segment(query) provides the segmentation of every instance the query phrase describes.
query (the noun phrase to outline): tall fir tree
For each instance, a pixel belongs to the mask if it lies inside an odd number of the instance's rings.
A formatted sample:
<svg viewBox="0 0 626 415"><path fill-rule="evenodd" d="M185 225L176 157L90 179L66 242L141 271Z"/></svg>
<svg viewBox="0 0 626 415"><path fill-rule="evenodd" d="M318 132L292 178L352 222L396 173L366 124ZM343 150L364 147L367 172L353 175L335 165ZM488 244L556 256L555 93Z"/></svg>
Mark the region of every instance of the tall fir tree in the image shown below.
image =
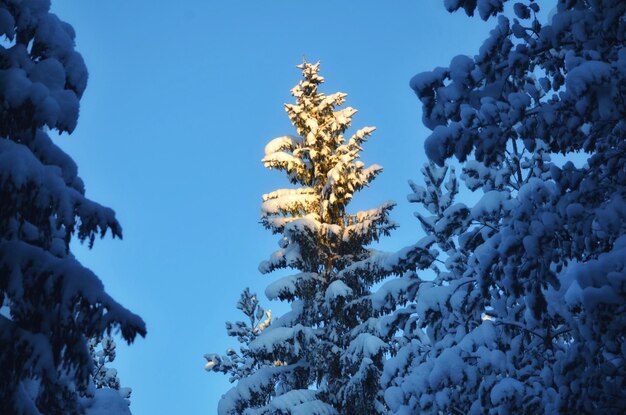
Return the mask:
<svg viewBox="0 0 626 415"><path fill-rule="evenodd" d="M291 91L297 103L284 106L298 135L275 138L267 144L262 162L268 168L284 172L295 188L281 189L263 195L262 226L281 236L278 250L258 267L263 274L282 269L294 269L298 273L278 279L268 286L265 292L268 298L291 302L291 311L275 320L264 330L255 329L255 319L251 318L252 327L240 322L228 325L230 334L238 337L242 344L241 355L230 349L228 356L207 355L209 370L231 373L231 380L238 383L220 400L219 413L224 414L304 413L309 414L370 414L387 412L378 383L392 333L380 329L379 319L385 308L384 298L374 302L373 286L398 269L385 268L378 252L366 247L397 227L388 217L395 203L387 202L371 210L349 213L348 206L354 194L368 185L383 170L377 165L366 167L359 159L363 144L375 129L371 127L362 128L348 138L344 135L357 111L350 107L338 109L345 101L345 93L324 94L318 90L324 79L319 73L319 63L305 62L298 66L304 78ZM250 317L256 305L245 306L244 296L239 306Z"/></svg>
<svg viewBox="0 0 626 415"><path fill-rule="evenodd" d="M455 56L448 67L416 75L410 83L423 104L423 123L432 130L424 145L430 159L441 165L453 156L463 163L462 179L470 190L482 193L475 206L453 205L423 222L427 233L455 242L456 247L450 252L444 279L422 284L415 297L416 329L408 333L410 340L386 366L383 381L386 400L394 413L531 414L623 414L626 410L626 256L626 47L626 3L620 0L580 1L556 1L545 23L538 2L531 0L513 3L510 19L503 10L506 1L445 0L449 12L462 8L470 15L477 11L485 21L497 15L497 24L475 57ZM429 205L429 195L437 196L436 185L424 191L417 189L411 199ZM449 261L460 254L466 257L459 268Z"/></svg>
<svg viewBox="0 0 626 415"><path fill-rule="evenodd" d="M46 131L50 129L71 133L76 126L80 100L87 83L87 70L81 55L74 50L74 29L49 11L50 2L45 0L2 0L0 6L0 86L0 286L0 414L80 414L93 403L89 398L94 393L93 364L88 341L119 329L124 339L131 343L138 334L145 335L144 322L112 299L97 276L79 263L70 251L70 243L75 237L92 245L96 237L110 232L113 237L122 237L122 230L112 210L86 198L84 184L77 174L77 166L70 157L55 145Z"/></svg>

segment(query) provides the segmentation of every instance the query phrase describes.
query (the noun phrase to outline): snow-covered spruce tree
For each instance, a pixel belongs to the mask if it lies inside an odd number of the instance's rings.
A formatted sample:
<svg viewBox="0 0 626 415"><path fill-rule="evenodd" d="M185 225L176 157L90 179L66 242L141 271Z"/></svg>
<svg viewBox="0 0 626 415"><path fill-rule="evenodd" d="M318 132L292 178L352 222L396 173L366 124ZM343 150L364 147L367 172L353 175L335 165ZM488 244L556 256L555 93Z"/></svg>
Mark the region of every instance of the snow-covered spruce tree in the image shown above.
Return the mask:
<svg viewBox="0 0 626 415"><path fill-rule="evenodd" d="M622 1L558 1L546 24L538 20L539 5L532 1L513 4L514 19L501 14L505 1L454 1L444 2L451 12L462 7L470 15L477 9L485 21L496 14L499 22L475 57L456 56L449 67L418 75L410 82L423 104L423 122L433 131L424 144L428 157L440 164L454 155L464 164L462 177L469 189L485 192L478 204L469 210L469 222L458 229L460 248L469 250L466 269L461 273L480 294L478 309L459 310L453 296L437 308L448 313L427 323L426 332L440 328L449 331L453 346L432 344L428 354L420 355L417 347L406 353L407 360L388 365L384 380L390 387L385 394L400 414L417 408L426 413L603 413L618 414L626 411L626 201L626 47L626 4ZM570 161L556 162L555 154L571 155L584 151L588 162L580 167ZM476 329L447 326L446 314L458 313L457 319L480 324ZM479 307L490 320L478 323ZM428 368L443 363L436 372ZM418 292L417 305L425 299ZM486 331L480 338L472 333Z"/></svg>
<svg viewBox="0 0 626 415"><path fill-rule="evenodd" d="M299 66L304 77L291 92L297 102L284 107L298 135L280 137L269 142L265 148L264 166L285 172L294 188L277 190L263 196L262 224L274 233L282 235L279 243L280 249L259 266L263 274L286 268L294 269L298 273L279 279L266 288L268 298L291 302L291 311L275 320L247 344L247 368L252 367L220 401L220 414L272 414L276 413L325 414L369 414L386 412L379 386L379 378L388 344L377 323L380 313L373 305L372 286L396 270L371 267L367 272L351 272L355 265L377 254L366 246L397 227L387 218L394 204L389 202L370 210L350 214L347 209L354 194L364 188L382 169L378 166L365 167L359 159L360 148L375 128L365 127L348 138L343 137L357 111L351 107L336 109L345 102L346 93L325 95L317 89L324 80L319 74L319 64L304 63ZM220 371L219 360L208 354L211 370Z"/></svg>
<svg viewBox="0 0 626 415"><path fill-rule="evenodd" d="M457 203L459 187L454 168L438 167L431 162L421 169L426 187L410 182L412 193L408 196L409 202L421 204L426 214L415 212L426 235L422 240L430 242L430 258L423 255L412 267L420 284L418 289L409 293L407 306L398 308L382 321L394 322L400 315L409 324L395 325L398 330L397 348L392 351L393 356L385 363L382 386L385 390L385 399L393 413L406 414L418 413L451 414L484 413L484 406L480 397L488 395L496 380L508 377L501 346L509 340L498 325L490 319L491 302L482 294L474 271L472 254L494 231L498 224L497 213L479 204L471 209L462 203ZM422 271L427 267L434 272L434 278ZM506 401L498 410L510 410ZM422 278L417 277L418 273L425 274Z"/></svg>
<svg viewBox="0 0 626 415"><path fill-rule="evenodd" d="M106 293L100 280L74 258L69 249L72 236L93 245L95 237L110 231L114 237L121 237L121 228L112 210L87 199L83 183L77 175L77 167L70 157L52 142L45 130L51 129L69 133L75 128L79 109L79 100L87 84L87 71L82 58L74 49L74 30L49 12L49 0L2 0L0 6L0 97L0 299L0 414L78 414L91 404L89 397L93 392L92 363L88 341L118 329L126 341L131 342L137 334L145 335L144 322L117 303Z"/></svg>
<svg viewBox="0 0 626 415"><path fill-rule="evenodd" d="M90 354L91 354L93 363L92 376L95 388L100 389L110 389L118 391L119 396L123 398L129 405L132 389L128 387L122 387L119 379L117 370L108 365L114 361L116 354L116 344L112 336L106 336L101 339L94 338L89 341Z"/></svg>
<svg viewBox="0 0 626 415"><path fill-rule="evenodd" d="M204 356L207 361L205 368L208 371L212 371L219 372L230 375L229 380L231 383L247 377L261 368L262 364L251 351L249 346L267 326L271 325L271 310L266 311L260 306L256 294L251 293L248 287L242 293L238 301L236 306L248 319L250 323L239 321L234 323L230 322L225 323L228 335L237 339L240 344L239 354L235 349L229 348L226 355L221 356L213 353ZM259 394L260 403L265 402L266 398L263 394Z"/></svg>

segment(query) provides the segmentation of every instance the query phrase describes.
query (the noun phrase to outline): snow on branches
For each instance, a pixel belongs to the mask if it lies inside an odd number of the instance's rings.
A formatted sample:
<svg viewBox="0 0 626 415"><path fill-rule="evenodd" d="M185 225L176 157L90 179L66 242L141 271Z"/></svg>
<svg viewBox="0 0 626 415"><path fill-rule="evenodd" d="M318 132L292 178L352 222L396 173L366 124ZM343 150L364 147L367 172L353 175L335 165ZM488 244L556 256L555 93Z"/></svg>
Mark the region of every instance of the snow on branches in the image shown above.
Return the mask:
<svg viewBox="0 0 626 415"><path fill-rule="evenodd" d="M345 103L346 93L326 94L318 90L324 79L319 73L319 63L298 65L304 77L291 91L297 102L284 106L297 134L277 138L266 144L263 162L267 168L282 171L295 188L280 189L264 195L261 210L261 223L275 234L280 234L279 249L258 267L263 274L286 268L297 270L296 274L280 278L266 288L268 298L291 302L292 311L276 319L264 330L244 339L246 360L239 363L250 370L236 372L236 386L224 396L218 408L221 414L301 413L324 414L385 413L385 407L378 384L385 353L389 350L386 337L380 334L376 326L378 312L372 308L372 285L399 269L371 269L365 278L354 267L365 266L379 254L366 248L369 244L390 233L397 226L388 217L395 203L387 202L374 209L349 214L347 208L354 194L368 185L382 170L377 164L367 167L359 159L363 144L374 131L374 127L365 127L346 137L356 110L350 107L338 108ZM211 370L226 371L223 358L208 354Z"/></svg>
<svg viewBox="0 0 626 415"><path fill-rule="evenodd" d="M458 1L444 1L450 12L462 8L471 15L476 9L484 20L497 15L497 24L475 57L456 56L447 67L416 75L410 83L423 105L423 123L433 131L424 143L428 157L441 166L453 156L463 163L461 177L469 189L483 194L473 207L451 205L442 211L437 204L448 197L437 190L438 174L426 174L427 189L414 185L411 200L419 202L435 217L417 216L426 232L445 244L445 267L433 282L422 283L409 318L416 319L416 328L409 332L404 345L385 367L386 401L393 412L460 413L624 413L625 407L626 350L624 340L626 294L623 246L626 224L626 105L626 65L624 43L626 3L622 1L558 1L547 22L541 22L539 3L532 0L514 3L511 18L503 14L505 1ZM562 157L581 158L583 150L587 163L558 162Z"/></svg>
<svg viewBox="0 0 626 415"><path fill-rule="evenodd" d="M74 237L93 245L95 238L110 232L113 237L122 237L122 231L113 211L85 197L85 189L72 159L53 143L45 130L54 129L60 132L72 132L76 126L80 99L87 84L87 70L80 54L74 50L75 33L72 27L49 12L50 1L38 0L24 1L0 0L0 36L5 37L0 49L0 151L0 299L0 413L33 414L48 413L79 414L97 404L90 398L93 388L93 364L88 343L89 339L99 339L117 329L126 341L132 342L137 335L145 335L145 325L141 318L128 311L109 296L97 276L79 263L70 251L70 241ZM120 397L122 407L128 407Z"/></svg>

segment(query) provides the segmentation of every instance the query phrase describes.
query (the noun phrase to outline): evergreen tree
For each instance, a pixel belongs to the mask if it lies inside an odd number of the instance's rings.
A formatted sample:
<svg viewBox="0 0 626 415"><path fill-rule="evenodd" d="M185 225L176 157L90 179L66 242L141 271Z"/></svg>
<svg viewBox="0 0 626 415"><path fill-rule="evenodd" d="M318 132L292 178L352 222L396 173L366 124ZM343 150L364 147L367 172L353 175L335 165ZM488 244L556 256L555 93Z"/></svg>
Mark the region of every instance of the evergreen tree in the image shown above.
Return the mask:
<svg viewBox="0 0 626 415"><path fill-rule="evenodd" d="M271 310L265 311L259 304L256 294L252 294L247 287L242 293L236 307L243 312L251 323L239 321L233 323L227 321L226 326L228 335L235 338L241 344L239 352L231 348L227 350L227 354L224 357L217 354L206 354L204 358L208 361L204 368L208 371L215 371L230 375L229 379L230 383L246 378L261 368L262 364L251 351L249 345L265 328L271 324ZM264 395L258 395L260 405L267 399ZM273 365L280 365L281 361L276 361Z"/></svg>
<svg viewBox="0 0 626 415"><path fill-rule="evenodd" d="M421 274L419 288L412 293L407 306L397 308L393 314L408 315L412 324L399 327L398 347L392 351L393 356L386 362L382 382L386 400L392 413L445 413L454 414L483 413L483 399L488 396L497 379L507 377L504 355L500 348L507 341L498 323L494 324L491 316L492 304L481 292L475 273L474 253L498 226L498 210L484 209L478 205L470 209L463 203L456 202L460 188L453 168L439 167L431 162L421 169L426 187L410 182L412 192L408 197L409 202L421 204L423 213L418 211L416 215L427 238L433 241L430 260L425 262L423 257L412 266L416 274ZM427 266L435 274L434 279L425 273Z"/></svg>
<svg viewBox="0 0 626 415"><path fill-rule="evenodd" d="M269 285L266 290L267 298L291 302L291 311L272 322L265 330L253 332L255 322L250 313L252 326L236 323L245 333L238 337L245 345L245 358L236 362L240 368L232 378L238 384L221 399L218 411L222 414L255 414L276 413L329 414L382 413L386 411L379 385L379 380L390 336L378 323L385 303L384 298L377 301L371 287L398 269L385 269L379 254L366 246L397 227L388 217L394 205L391 201L371 210L349 213L348 206L354 194L369 184L382 170L377 164L366 168L359 158L363 143L375 128L364 127L348 138L343 137L357 111L350 107L336 109L345 102L345 93L326 95L318 90L324 79L319 73L319 64L305 62L297 67L302 70L303 78L291 91L297 103L284 106L298 135L275 138L266 145L263 163L267 168L283 171L296 187L277 190L263 196L262 225L281 237L278 250L258 268L264 274L285 268L297 270L296 274L281 278ZM223 365L233 366L232 356L207 355L210 370L227 372Z"/></svg>
<svg viewBox="0 0 626 415"><path fill-rule="evenodd" d="M92 357L93 365L92 376L95 388L100 389L106 388L118 391L120 397L124 399L130 405L130 398L132 389L127 387L121 387L120 380L116 369L107 366L112 363L116 356L116 344L112 336L106 336L100 340L96 339L90 339L89 343L90 353Z"/></svg>
<svg viewBox="0 0 626 415"><path fill-rule="evenodd" d="M92 362L88 341L119 329L124 339L131 343L137 334L146 335L143 321L113 300L106 292L97 276L78 262L70 251L70 242L74 236L92 246L97 235L111 234L121 238L122 231L113 211L86 198L84 185L71 158L55 145L46 132L49 128L70 133L75 129L79 108L79 101L87 84L87 71L82 58L74 49L74 32L71 26L49 12L49 0L2 0L0 4L0 35L4 37L0 49L0 197L0 301L0 414L82 414L93 391Z"/></svg>
<svg viewBox="0 0 626 415"><path fill-rule="evenodd" d="M422 221L428 234L447 236L448 217L455 209L468 218L453 221L456 248L450 251L445 279L422 285L415 298L416 329L405 334L410 341L388 362L383 379L387 404L395 413L541 413L622 414L626 409L626 283L626 108L624 98L626 94L626 3L618 0L586 1L558 1L546 24L539 21L539 3L530 0L513 4L514 19L503 15L504 1L454 1L444 2L451 12L463 7L470 16L477 10L483 20L497 15L498 23L476 57L456 56L449 66L415 76L410 83L423 104L423 123L433 131L424 144L428 157L440 165L453 156L463 163L462 178L469 189L483 193L475 207L450 206L432 221ZM588 162L579 166L557 155L569 156L584 151ZM460 268L448 263L459 254L466 257ZM426 194L417 190L415 200L426 202Z"/></svg>

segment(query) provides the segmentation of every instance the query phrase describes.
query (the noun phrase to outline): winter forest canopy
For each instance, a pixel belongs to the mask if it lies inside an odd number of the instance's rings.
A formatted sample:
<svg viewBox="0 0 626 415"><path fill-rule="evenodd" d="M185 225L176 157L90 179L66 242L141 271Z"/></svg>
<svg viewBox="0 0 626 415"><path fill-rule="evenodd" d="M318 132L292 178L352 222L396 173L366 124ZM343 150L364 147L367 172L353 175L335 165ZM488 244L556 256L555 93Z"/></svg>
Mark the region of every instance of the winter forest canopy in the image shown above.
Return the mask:
<svg viewBox="0 0 626 415"><path fill-rule="evenodd" d="M162 149L148 124L132 133L142 138L135 151L88 146L114 158L102 185L123 171L125 175L106 198L77 173L91 167L70 157L70 143L81 124L95 122L79 105L88 101L89 50L81 49L80 21L66 23L47 0L0 0L0 414L139 414L141 383L181 384L171 394L145 392L151 399L172 401L168 410L185 413L181 389L191 382L170 367L195 365L200 372L205 351L205 378L225 377L226 383L200 393L214 396L217 407L202 407L204 414L621 414L626 412L626 3L620 0L445 0L436 7L451 13L443 18L485 28L486 38L463 55L438 51L444 60L397 80L392 72L376 74L411 93L419 114L396 108L369 124L376 114L357 113L352 95L336 91L368 70L367 62L346 62L343 82L334 80L331 61L321 56L298 63L295 87L279 78L283 90L265 90L262 66L249 62L245 79L224 74L204 82L217 94L222 77L232 80L228 94L243 102L239 107L218 102L212 123L188 118L193 106L184 101L168 101L168 116L150 121L171 139ZM132 251L133 272L154 277L144 287L127 278L111 288L108 277L92 270L88 257L101 250L104 263L116 264L109 242L149 244L154 237L168 242L168 248ZM395 148L384 119L398 117L423 126L423 135L409 137L427 158L425 164L391 150L387 165L379 166L375 149ZM143 107L124 107L133 101L133 84L115 85L120 91L114 104L136 119L153 110L155 98L191 78L183 73L153 85L140 99ZM172 334L147 316L156 316L193 331L213 329L185 361L189 340ZM397 165L409 160L411 175L383 183L408 195L394 202L377 185ZM147 352L151 347L160 359L141 374L125 359L134 349ZM140 201L141 210L120 220L108 202L151 194ZM233 261L224 265L226 246L234 246L235 262L262 261L253 280L232 272L240 269ZM282 111L277 101L291 88L284 123L263 129L253 111L271 119ZM194 312L181 312L194 295L193 279L210 281ZM252 177L237 174L249 148L260 168ZM210 126L236 113L226 137L212 137ZM165 175L132 181L136 171L151 165L150 159ZM124 120L105 119L107 136L124 133ZM202 121L203 139L214 143L205 153L190 132ZM270 238L278 246L259 255L250 247ZM395 222L396 211L415 211L412 223ZM168 294L146 307L137 298L153 298L162 285ZM162 59L167 43L157 43L158 69L173 63ZM265 55L272 60L287 59L270 46ZM257 201L237 206L239 193ZM189 235L197 228L202 236L191 245ZM241 294L225 299L229 284ZM120 67L121 75L134 72L133 64ZM155 189L141 194L131 183ZM115 160L133 159L134 170ZM187 263L198 261L192 276Z"/></svg>

